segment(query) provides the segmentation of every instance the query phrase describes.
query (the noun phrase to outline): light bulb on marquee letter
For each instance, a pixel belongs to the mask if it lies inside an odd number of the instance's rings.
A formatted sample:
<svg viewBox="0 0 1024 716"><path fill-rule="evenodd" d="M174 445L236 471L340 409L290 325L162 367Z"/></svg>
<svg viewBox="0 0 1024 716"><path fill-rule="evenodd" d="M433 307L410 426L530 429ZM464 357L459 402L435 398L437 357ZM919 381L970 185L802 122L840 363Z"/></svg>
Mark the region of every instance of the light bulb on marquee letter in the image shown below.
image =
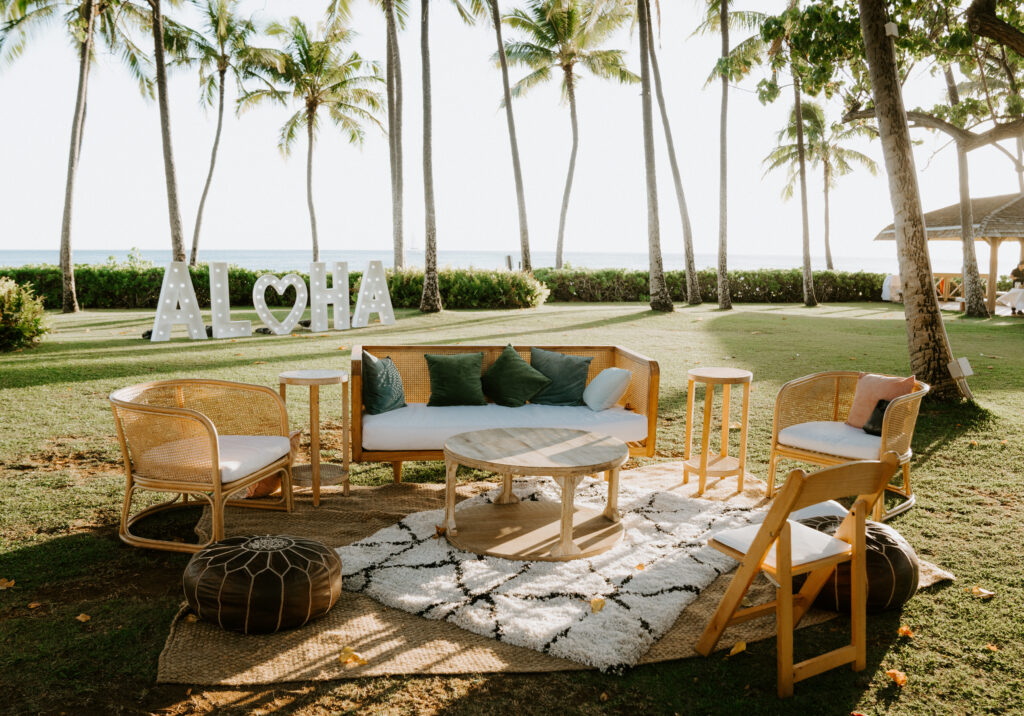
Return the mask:
<svg viewBox="0 0 1024 716"><path fill-rule="evenodd" d="M230 304L228 274L228 266L226 262L211 262L210 267L210 288L213 337L218 338L246 337L252 334L251 322L247 320L237 321L230 320Z"/></svg>
<svg viewBox="0 0 1024 716"><path fill-rule="evenodd" d="M154 342L169 341L172 327L179 324L186 324L191 339L207 339L206 329L203 323L198 303L186 262L171 262L165 272L150 340Z"/></svg>
<svg viewBox="0 0 1024 716"><path fill-rule="evenodd" d="M381 261L370 261L366 271L362 277L354 315L352 322L352 327L364 327L368 325L370 313L378 313L381 325L390 325L395 323L395 319L388 288L385 270Z"/></svg>
<svg viewBox="0 0 1024 716"><path fill-rule="evenodd" d="M324 332L329 330L328 313L328 306L333 304L334 326L336 330L347 330L350 324L349 307L349 286L347 262L332 262L332 288L327 288L326 262L315 262L310 264L310 284L311 332Z"/></svg>

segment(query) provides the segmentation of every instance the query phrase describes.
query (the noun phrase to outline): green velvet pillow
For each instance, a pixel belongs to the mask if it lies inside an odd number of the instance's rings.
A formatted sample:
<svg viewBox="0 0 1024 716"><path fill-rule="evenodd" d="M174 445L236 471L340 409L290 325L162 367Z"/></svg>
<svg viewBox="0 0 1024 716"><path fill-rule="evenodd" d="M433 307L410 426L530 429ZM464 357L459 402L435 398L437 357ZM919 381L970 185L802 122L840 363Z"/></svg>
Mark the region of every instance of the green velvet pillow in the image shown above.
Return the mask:
<svg viewBox="0 0 1024 716"><path fill-rule="evenodd" d="M551 384L533 397L531 403L564 406L583 405L583 393L586 386L589 367L592 357L573 356L531 347L531 366L551 380Z"/></svg>
<svg viewBox="0 0 1024 716"><path fill-rule="evenodd" d="M427 406L486 405L486 399L482 390L481 375L483 352L449 355L425 354L430 378L431 392Z"/></svg>
<svg viewBox="0 0 1024 716"><path fill-rule="evenodd" d="M542 390L551 384L551 380L527 363L511 345L507 345L500 355L482 377L483 392L497 404L509 407L520 407Z"/></svg>
<svg viewBox="0 0 1024 716"><path fill-rule="evenodd" d="M362 398L365 412L372 415L379 414L407 406L404 397L404 388L400 373L390 357L380 359L364 351L362 355Z"/></svg>

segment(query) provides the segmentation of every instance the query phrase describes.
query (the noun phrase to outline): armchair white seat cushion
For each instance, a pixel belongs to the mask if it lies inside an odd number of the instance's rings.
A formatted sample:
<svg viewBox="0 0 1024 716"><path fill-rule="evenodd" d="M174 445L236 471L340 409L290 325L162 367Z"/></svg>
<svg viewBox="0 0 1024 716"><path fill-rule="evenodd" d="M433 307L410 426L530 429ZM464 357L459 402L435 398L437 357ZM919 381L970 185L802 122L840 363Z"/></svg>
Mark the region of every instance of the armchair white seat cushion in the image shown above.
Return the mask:
<svg viewBox="0 0 1024 716"><path fill-rule="evenodd" d="M822 559L848 553L850 549L850 544L790 519L792 546L792 566L796 567ZM719 532L712 539L717 542L746 555L762 524L752 524L741 528ZM776 569L776 548L773 544L762 563L772 569Z"/></svg>
<svg viewBox="0 0 1024 716"><path fill-rule="evenodd" d="M779 431L777 440L781 445L857 460L878 460L881 449L881 437L867 434L862 429L853 427L843 422L825 421L814 421L789 426Z"/></svg>
<svg viewBox="0 0 1024 716"><path fill-rule="evenodd" d="M558 406L531 404L513 408L494 404L479 406L428 406L422 403L410 403L405 407L376 415L364 414L363 419L362 448L366 450L406 451L413 450L441 450L448 438L460 433L489 428L569 428L610 435L626 442L640 441L647 437L648 420L644 415L618 407L595 412L586 406Z"/></svg>
<svg viewBox="0 0 1024 716"><path fill-rule="evenodd" d="M218 447L220 459L220 475L222 483L229 483L251 474L275 462L290 452L290 441L288 437L276 436L218 435ZM180 464L182 453L202 454L206 449L206 440L202 438L188 438L170 442L148 450L141 456L140 463L158 466L165 466L169 470Z"/></svg>

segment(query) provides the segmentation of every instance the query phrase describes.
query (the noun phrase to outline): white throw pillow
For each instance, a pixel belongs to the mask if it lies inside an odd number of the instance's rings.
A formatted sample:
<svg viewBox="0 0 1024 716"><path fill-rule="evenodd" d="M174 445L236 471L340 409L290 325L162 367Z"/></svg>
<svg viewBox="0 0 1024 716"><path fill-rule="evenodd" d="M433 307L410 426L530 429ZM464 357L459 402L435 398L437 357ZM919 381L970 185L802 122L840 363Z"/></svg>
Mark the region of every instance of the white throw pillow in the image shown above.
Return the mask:
<svg viewBox="0 0 1024 716"><path fill-rule="evenodd" d="M583 393L583 401L592 411L600 411L613 408L627 391L631 378L630 371L619 368L608 368L599 373L587 386Z"/></svg>

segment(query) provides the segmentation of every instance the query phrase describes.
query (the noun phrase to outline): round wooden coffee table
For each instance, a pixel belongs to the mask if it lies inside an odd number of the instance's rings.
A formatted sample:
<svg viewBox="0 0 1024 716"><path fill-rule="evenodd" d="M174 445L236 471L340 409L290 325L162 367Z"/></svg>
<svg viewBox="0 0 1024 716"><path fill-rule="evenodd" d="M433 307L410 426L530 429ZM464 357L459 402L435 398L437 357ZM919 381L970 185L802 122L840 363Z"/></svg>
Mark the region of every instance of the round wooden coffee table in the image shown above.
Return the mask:
<svg viewBox="0 0 1024 716"><path fill-rule="evenodd" d="M592 556L608 550L621 540L623 531L617 509L619 469L628 457L628 446L617 438L571 429L510 428L480 430L455 435L445 443L446 487L445 534L450 543L462 549L476 553L518 560L562 561ZM456 476L459 465L499 473L503 478L502 492L495 504L479 505L458 511L459 526L456 525L455 500ZM561 488L561 505L532 501L520 502L511 489L512 475L552 477ZM584 476L606 472L609 493L604 511L574 508L574 491Z"/></svg>

